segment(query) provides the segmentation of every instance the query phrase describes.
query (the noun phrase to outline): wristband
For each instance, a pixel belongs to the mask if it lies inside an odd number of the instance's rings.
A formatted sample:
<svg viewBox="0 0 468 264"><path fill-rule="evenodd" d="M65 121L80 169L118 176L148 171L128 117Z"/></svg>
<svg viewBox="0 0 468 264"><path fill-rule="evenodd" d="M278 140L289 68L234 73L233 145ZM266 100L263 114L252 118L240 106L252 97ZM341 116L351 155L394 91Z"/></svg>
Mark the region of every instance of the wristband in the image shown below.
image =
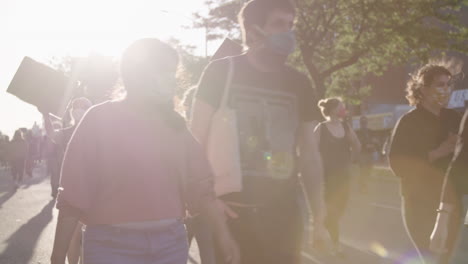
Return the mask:
<svg viewBox="0 0 468 264"><path fill-rule="evenodd" d="M445 211L449 213L452 213L454 210L455 209L453 204L444 202L441 202L438 208L438 210Z"/></svg>
<svg viewBox="0 0 468 264"><path fill-rule="evenodd" d="M449 214L452 213L448 210L446 209L437 209L436 212L439 213L445 213Z"/></svg>

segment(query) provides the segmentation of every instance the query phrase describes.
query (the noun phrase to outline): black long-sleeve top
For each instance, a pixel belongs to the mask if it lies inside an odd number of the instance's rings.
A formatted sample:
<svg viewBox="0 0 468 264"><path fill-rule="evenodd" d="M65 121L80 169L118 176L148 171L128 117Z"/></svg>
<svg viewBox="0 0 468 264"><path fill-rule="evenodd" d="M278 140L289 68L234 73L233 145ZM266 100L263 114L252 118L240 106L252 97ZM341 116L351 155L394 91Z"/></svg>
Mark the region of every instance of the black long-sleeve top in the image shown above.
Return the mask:
<svg viewBox="0 0 468 264"><path fill-rule="evenodd" d="M460 196L468 194L468 126L468 108L464 115L460 125L460 129L459 133L460 137L456 147L455 153L445 176L446 178L442 195L442 202L455 203L454 198L460 198ZM450 194L453 193L449 190L455 190L455 196Z"/></svg>
<svg viewBox="0 0 468 264"><path fill-rule="evenodd" d="M421 106L418 107L404 115L399 121L393 133L391 147L389 154L389 160L391 168L396 176L401 177L402 196L418 196L421 194L432 194L436 197L440 194L442 187L444 174L451 160L451 156L445 157L431 163L428 158L430 152L438 147L442 142L446 140L450 133L457 133L460 121L460 116L457 112L447 109L443 109L438 117Z"/></svg>

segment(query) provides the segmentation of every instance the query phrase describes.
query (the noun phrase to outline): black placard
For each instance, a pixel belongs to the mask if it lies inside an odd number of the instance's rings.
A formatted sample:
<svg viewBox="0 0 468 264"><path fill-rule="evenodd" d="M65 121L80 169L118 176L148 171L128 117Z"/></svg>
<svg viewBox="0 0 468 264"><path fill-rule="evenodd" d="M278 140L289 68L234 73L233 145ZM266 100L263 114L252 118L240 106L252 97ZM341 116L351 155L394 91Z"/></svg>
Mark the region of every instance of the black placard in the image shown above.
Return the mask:
<svg viewBox="0 0 468 264"><path fill-rule="evenodd" d="M7 90L7 92L14 95L23 101L38 107L57 116L63 116L66 106L75 87L75 84L66 76L62 73L44 64L38 62L26 56L21 63Z"/></svg>

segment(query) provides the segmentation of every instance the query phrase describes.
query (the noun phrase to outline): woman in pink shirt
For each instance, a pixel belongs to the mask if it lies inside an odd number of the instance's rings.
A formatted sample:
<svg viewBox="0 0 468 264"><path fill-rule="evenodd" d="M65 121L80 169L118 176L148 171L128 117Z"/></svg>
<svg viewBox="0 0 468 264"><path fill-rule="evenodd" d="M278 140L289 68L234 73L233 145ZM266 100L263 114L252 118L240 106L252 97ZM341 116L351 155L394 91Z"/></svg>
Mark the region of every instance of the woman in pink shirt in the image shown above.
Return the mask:
<svg viewBox="0 0 468 264"><path fill-rule="evenodd" d="M122 263L143 264L155 263L185 264L189 255L185 228L183 221L187 209L190 214L200 213L211 222L221 248L228 263L239 263L238 251L226 228L224 220L216 206L211 172L203 150L187 130L184 120L174 110L172 100L175 88L175 75L178 64L178 56L175 50L156 39L142 39L134 43L125 51L121 60L121 74L127 94L125 100L102 103L90 109L76 129L66 150L61 173L61 188L57 201L59 212L54 247L51 259L52 264L65 263L65 256L73 231L79 220L88 226L83 234L83 259L85 264L118 264Z"/></svg>

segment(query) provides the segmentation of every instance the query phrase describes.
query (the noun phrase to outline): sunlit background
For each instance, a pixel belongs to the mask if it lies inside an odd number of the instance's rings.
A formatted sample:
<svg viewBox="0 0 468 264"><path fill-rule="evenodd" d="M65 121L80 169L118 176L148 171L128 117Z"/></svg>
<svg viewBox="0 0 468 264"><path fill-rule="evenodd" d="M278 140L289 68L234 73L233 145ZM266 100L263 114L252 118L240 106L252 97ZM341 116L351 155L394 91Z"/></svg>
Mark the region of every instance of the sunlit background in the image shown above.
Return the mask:
<svg viewBox="0 0 468 264"><path fill-rule="evenodd" d="M29 56L36 60L47 63L52 57L73 56L83 56L93 53L116 56L132 41L142 37L157 37L164 40L171 38L179 39L182 44L190 44L196 46L195 54L200 55L205 53L205 34L203 29L190 29L192 13L202 10L204 0L182 0L160 1L138 0L129 1L93 0L70 1L66 0L0 0L0 7L0 132L11 136L18 127L31 127L36 122L41 123L41 117L36 108L21 101L15 97L5 92L19 65L24 56ZM207 50L212 53L214 45Z"/></svg>

